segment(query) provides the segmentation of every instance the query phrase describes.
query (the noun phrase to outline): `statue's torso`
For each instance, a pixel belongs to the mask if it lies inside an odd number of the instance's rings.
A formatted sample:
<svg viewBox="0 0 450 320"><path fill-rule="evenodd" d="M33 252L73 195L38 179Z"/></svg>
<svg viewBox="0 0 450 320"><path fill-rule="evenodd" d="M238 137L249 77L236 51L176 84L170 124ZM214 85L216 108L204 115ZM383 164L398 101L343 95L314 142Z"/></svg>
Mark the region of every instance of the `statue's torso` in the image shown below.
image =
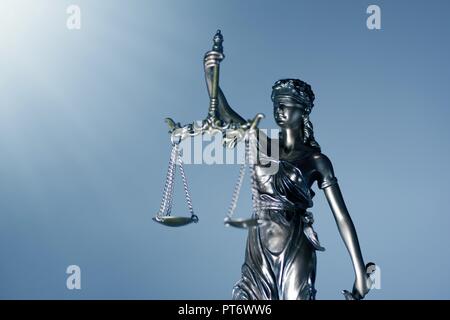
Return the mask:
<svg viewBox="0 0 450 320"><path fill-rule="evenodd" d="M260 218L271 221L271 222L259 228L258 233L264 247L273 254L279 255L287 246L295 229L303 229L307 238L316 249L322 250L316 234L312 228L312 214L307 211L313 204L314 193L311 188L314 181L319 180L318 163L321 153L316 149L306 148L286 154L280 153L279 159L263 156L261 158L261 163L255 166L255 176L259 195L260 207L259 214Z"/></svg>
<svg viewBox="0 0 450 320"><path fill-rule="evenodd" d="M317 178L317 171L315 163L315 154L320 153L319 151L308 148L301 150L297 150L288 154L284 154L281 152L278 159L265 155L260 156L260 163L255 166L255 172L258 189L263 198L265 197L268 201L272 201L284 203L287 208L291 206L305 209L312 206L312 200L314 193L311 189L312 185Z"/></svg>

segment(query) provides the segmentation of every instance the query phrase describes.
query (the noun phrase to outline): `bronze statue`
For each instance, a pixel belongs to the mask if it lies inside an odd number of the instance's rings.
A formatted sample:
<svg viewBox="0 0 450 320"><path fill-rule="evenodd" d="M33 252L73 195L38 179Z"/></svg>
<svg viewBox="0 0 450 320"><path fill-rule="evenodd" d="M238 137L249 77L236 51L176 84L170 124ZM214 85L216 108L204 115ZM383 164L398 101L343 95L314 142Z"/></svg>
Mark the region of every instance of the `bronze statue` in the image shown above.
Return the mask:
<svg viewBox="0 0 450 320"><path fill-rule="evenodd" d="M254 207L251 219L243 220L233 220L231 211L225 222L229 225L248 228L245 262L242 267L242 277L234 286L232 294L233 299L255 300L292 299L315 299L316 250L324 251L312 226L314 221L312 213L307 210L312 207L313 190L311 188L315 182L323 190L337 224L341 236L349 252L355 272L355 280L352 292L344 291L346 299L362 299L369 291L371 284L368 268L373 264L365 265L361 252L355 228L348 212L330 160L322 151L314 136L313 127L309 117L314 105L314 94L309 84L298 79L284 79L276 81L272 88L273 111L276 122L281 130L278 138L275 142L256 127L262 117L259 113L252 121L247 121L230 106L218 84L219 66L224 57L222 46L223 38L219 31L215 36L213 49L205 54L204 67L206 82L211 101L208 117L200 126L194 124L182 127L168 119L175 151L178 141L186 137L206 132L220 131L224 133L225 143L228 147L234 147L239 139L256 138L255 145L258 154L255 162L250 164L253 184L252 194ZM199 220L191 211L191 217L173 217L162 206L160 213L154 220L163 223L166 218L169 226L173 220L180 225ZM236 200L233 196L232 212L234 209ZM272 164L276 164L277 169L274 173ZM180 168L185 180L182 162ZM180 158L174 155L173 162ZM237 190L242 181L241 174ZM277 145L279 150L271 150Z"/></svg>

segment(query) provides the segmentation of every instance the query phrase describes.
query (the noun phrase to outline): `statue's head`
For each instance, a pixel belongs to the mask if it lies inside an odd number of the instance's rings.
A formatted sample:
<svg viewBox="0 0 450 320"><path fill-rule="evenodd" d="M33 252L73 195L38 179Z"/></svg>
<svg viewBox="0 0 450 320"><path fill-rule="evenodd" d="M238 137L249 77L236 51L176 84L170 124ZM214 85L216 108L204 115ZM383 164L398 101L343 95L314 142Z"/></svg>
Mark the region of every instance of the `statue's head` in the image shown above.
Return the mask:
<svg viewBox="0 0 450 320"><path fill-rule="evenodd" d="M272 93L271 97L274 105L274 115L276 123L283 128L287 127L291 128L300 127L303 122L303 117L311 112L314 100L315 97L310 85L305 82L298 79L283 79L276 81L272 88Z"/></svg>
<svg viewBox="0 0 450 320"><path fill-rule="evenodd" d="M283 79L276 81L272 88L272 93L271 97L274 105L274 115L276 123L282 128L298 129L302 130L304 142L311 144L309 145L319 147L313 136L312 124L309 120L309 115L314 105L315 96L310 85L305 82L298 79Z"/></svg>

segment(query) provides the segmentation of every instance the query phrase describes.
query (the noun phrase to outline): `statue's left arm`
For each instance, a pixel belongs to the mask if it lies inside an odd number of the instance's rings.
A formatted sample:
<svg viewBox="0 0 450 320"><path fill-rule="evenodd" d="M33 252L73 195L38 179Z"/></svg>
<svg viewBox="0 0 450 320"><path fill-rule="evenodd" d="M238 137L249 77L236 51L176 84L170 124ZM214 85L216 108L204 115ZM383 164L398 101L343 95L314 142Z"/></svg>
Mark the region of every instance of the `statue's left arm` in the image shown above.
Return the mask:
<svg viewBox="0 0 450 320"><path fill-rule="evenodd" d="M341 191L334 173L332 164L328 157L320 153L314 156L314 158L318 175L317 176L318 187L323 190L336 222L338 229L348 251L350 255L355 273L355 281L353 289L353 293L354 297L360 299L364 297L369 290L370 281L367 274L358 239L357 233L347 208Z"/></svg>

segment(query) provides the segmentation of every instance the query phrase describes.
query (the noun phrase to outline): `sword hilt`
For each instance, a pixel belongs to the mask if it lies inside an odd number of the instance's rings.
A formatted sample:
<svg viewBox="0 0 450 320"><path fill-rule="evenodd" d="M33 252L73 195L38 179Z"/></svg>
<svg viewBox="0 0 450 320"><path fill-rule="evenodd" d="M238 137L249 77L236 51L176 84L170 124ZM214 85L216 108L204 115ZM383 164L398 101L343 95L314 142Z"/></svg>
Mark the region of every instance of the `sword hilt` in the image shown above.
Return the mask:
<svg viewBox="0 0 450 320"><path fill-rule="evenodd" d="M376 264L372 262L370 262L366 264L366 273L368 277L375 272L376 268ZM353 293L347 290L343 290L342 292L343 296L344 294L345 300L360 300L356 297L355 297Z"/></svg>

